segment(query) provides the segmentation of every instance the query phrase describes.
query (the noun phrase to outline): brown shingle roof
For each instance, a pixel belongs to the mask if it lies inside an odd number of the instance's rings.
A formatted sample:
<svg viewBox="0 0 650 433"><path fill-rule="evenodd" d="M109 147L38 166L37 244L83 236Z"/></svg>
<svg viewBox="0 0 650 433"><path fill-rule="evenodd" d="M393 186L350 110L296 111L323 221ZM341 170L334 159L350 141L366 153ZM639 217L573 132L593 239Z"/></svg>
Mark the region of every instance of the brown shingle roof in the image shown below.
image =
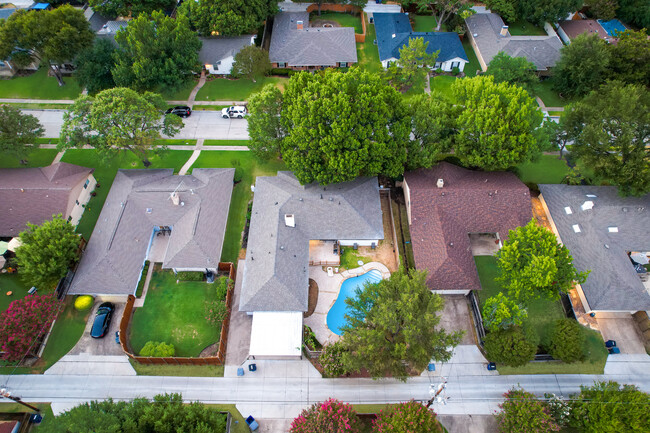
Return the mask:
<svg viewBox="0 0 650 433"><path fill-rule="evenodd" d="M16 236L26 227L26 223L40 224L45 221L51 219L53 215L61 213L64 217L68 216L68 207L71 192L95 170L92 169L62 162L58 162L46 167L0 169L0 236Z"/></svg>
<svg viewBox="0 0 650 433"><path fill-rule="evenodd" d="M571 40L575 39L578 36L583 33L593 34L597 33L601 39L611 39L607 33L596 20L566 20L559 22L559 25L569 38Z"/></svg>
<svg viewBox="0 0 650 433"><path fill-rule="evenodd" d="M405 174L405 180L410 191L411 223L410 228L416 268L429 270L428 285L433 290L472 290L481 288L470 246L469 233L499 233L501 241L506 238L509 230L526 224L532 217L531 202L528 188L512 173L502 172L484 172L472 171L443 162L430 169L422 169ZM443 179L444 187L440 190L436 185L437 179Z"/></svg>

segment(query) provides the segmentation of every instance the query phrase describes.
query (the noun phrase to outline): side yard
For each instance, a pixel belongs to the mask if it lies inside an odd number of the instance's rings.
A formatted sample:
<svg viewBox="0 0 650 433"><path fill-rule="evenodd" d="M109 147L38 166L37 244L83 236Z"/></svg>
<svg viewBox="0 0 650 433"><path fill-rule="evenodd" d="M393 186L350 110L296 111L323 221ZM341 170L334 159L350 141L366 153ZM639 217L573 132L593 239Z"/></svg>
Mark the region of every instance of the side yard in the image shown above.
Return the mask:
<svg viewBox="0 0 650 433"><path fill-rule="evenodd" d="M382 66L379 57L378 49L374 42L376 38L376 32L374 24L370 24L365 14L366 20L366 37L365 42L356 44L357 48L358 66L371 72L378 72L382 70Z"/></svg>

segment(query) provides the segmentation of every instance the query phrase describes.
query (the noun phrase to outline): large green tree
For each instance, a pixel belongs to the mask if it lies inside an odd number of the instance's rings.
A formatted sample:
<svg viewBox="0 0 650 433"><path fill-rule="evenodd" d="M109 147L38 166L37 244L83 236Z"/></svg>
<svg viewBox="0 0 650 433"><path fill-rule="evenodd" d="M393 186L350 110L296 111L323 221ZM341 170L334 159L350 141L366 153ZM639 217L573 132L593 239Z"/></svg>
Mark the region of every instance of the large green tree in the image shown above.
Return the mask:
<svg viewBox="0 0 650 433"><path fill-rule="evenodd" d="M29 285L36 286L42 291L49 291L55 288L58 281L66 275L70 266L77 258L77 252L79 245L79 237L75 232L75 228L59 214L51 220L43 222L41 225L27 224L28 229L19 234L22 245L16 249L16 260L19 267L19 273L22 279Z"/></svg>
<svg viewBox="0 0 650 433"><path fill-rule="evenodd" d="M609 46L611 53L611 58L609 66L611 77L629 84L637 84L646 86L650 85L650 41L646 29L638 31L627 30L620 35L617 43Z"/></svg>
<svg viewBox="0 0 650 433"><path fill-rule="evenodd" d="M37 118L32 115L27 114L23 114L19 108L8 105L0 105L0 152L6 155L10 155L21 160L25 158L32 149L36 139L44 134L44 130Z"/></svg>
<svg viewBox="0 0 650 433"><path fill-rule="evenodd" d="M495 414L498 425L499 433L548 433L560 431L560 427L555 421L544 403L538 399L535 395L520 388L514 387L504 394L504 402L499 405L500 411Z"/></svg>
<svg viewBox="0 0 650 433"><path fill-rule="evenodd" d="M584 359L584 352L585 334L580 324L575 319L564 318L556 321L553 328L549 353L555 358L567 363L579 361Z"/></svg>
<svg viewBox="0 0 650 433"><path fill-rule="evenodd" d="M386 72L387 77L391 83L400 91L405 91L412 87L416 81L423 81L428 75L429 68L433 66L438 55L439 50L431 54L427 53L429 42L425 42L421 36L414 38L409 38L409 43L399 49L400 57L397 62L389 67Z"/></svg>
<svg viewBox="0 0 650 433"><path fill-rule="evenodd" d="M581 101L570 106L565 116L566 130L574 142L570 152L596 172L598 176L619 187L619 192L623 195L641 195L650 191L650 149L648 145L650 138L650 94L644 86L626 85L619 82L610 82L593 92Z"/></svg>
<svg viewBox="0 0 650 433"><path fill-rule="evenodd" d="M401 5L406 6L415 5L419 12L424 13L431 13L435 16L437 25L435 31L440 31L443 25L452 17L457 15L461 15L464 11L468 11L474 4L468 0L401 0Z"/></svg>
<svg viewBox="0 0 650 433"><path fill-rule="evenodd" d="M226 431L226 417L216 409L197 402L185 404L180 394L162 394L154 396L153 401L143 398L137 398L130 401L124 401L116 402L111 399L80 404L39 426L40 433L149 433L169 433L173 432L196 433L210 433Z"/></svg>
<svg viewBox="0 0 650 433"><path fill-rule="evenodd" d="M76 60L77 68L76 73L76 77L80 85L86 89L91 94L96 94L97 92L116 86L112 74L112 70L114 63L114 58L115 46L110 40L101 38L96 40L94 44L80 53Z"/></svg>
<svg viewBox="0 0 650 433"><path fill-rule="evenodd" d="M507 329L513 326L521 326L527 317L527 310L521 305L500 292L496 295L488 298L485 302L482 309L482 317L485 328L490 331L497 331L501 329Z"/></svg>
<svg viewBox="0 0 650 433"><path fill-rule="evenodd" d="M505 82L514 85L520 86L532 94L533 86L540 81L535 73L536 67L533 63L528 61L525 57L512 57L501 50L490 62L486 74L494 76L494 83Z"/></svg>
<svg viewBox="0 0 650 433"><path fill-rule="evenodd" d="M518 17L518 0L486 0L485 3L486 7L495 13L501 16L505 22L510 23L515 22Z"/></svg>
<svg viewBox="0 0 650 433"><path fill-rule="evenodd" d="M248 130L250 139L249 146L252 153L257 157L261 159L268 159L280 153L282 139L287 135L281 119L283 100L283 96L281 91L273 84L267 84L261 91L252 95L248 101Z"/></svg>
<svg viewBox="0 0 650 433"><path fill-rule="evenodd" d="M618 17L625 21L636 25L637 27L642 28L650 29L650 3L646 0L618 0L619 8L617 12Z"/></svg>
<svg viewBox="0 0 650 433"><path fill-rule="evenodd" d="M159 11L154 11L151 15L143 14L128 23L129 25L119 30L115 36L118 48L115 54L115 65L112 72L115 83L119 86L132 88L139 91L148 90L174 90L191 78L193 74L200 69L198 54L201 44L196 33L190 29L188 18L182 17L172 18Z"/></svg>
<svg viewBox="0 0 650 433"><path fill-rule="evenodd" d="M284 103L282 113L283 126L288 132L281 145L282 155L287 165L302 183L317 182L327 184L352 180L360 176L372 176L380 174L396 176L403 172L410 129L408 112L400 94L379 76L354 67L350 72L327 70L320 74L299 73L291 77L284 94Z"/></svg>
<svg viewBox="0 0 650 433"><path fill-rule="evenodd" d="M102 156L107 157L124 150L131 151L141 159L145 167L151 166L148 156L151 151L163 150L155 145L155 140L161 138L161 134L172 136L179 132L184 122L177 115L161 115L167 106L166 102L160 95L147 92L141 95L127 88L112 88L99 93L94 97L81 95L64 115L64 121L58 146L59 151L69 148L82 147L87 144L92 145Z"/></svg>
<svg viewBox="0 0 650 433"><path fill-rule="evenodd" d="M172 10L176 4L176 0L89 0L89 5L97 12L107 17L114 18L120 16L131 16L136 17L142 13L149 14L155 11L159 11Z"/></svg>
<svg viewBox="0 0 650 433"><path fill-rule="evenodd" d="M585 2L594 18L606 20L610 20L616 17L616 11L619 6L617 0L586 0Z"/></svg>
<svg viewBox="0 0 650 433"><path fill-rule="evenodd" d="M554 86L557 91L566 96L581 96L596 88L606 80L611 53L605 42L596 34L583 33L573 40L571 44L561 49L561 56L554 69Z"/></svg>
<svg viewBox="0 0 650 433"><path fill-rule="evenodd" d="M452 92L458 106L462 108L457 118L456 155L468 165L490 170L500 170L529 161L546 145L544 138L548 136L541 130L543 116L534 100L523 88L505 83L494 83L492 76L479 76L456 81L452 86Z"/></svg>
<svg viewBox="0 0 650 433"><path fill-rule="evenodd" d="M569 13L575 12L582 8L583 0L518 0L519 8L519 15L524 19L534 24L541 26L546 22L553 23L566 19Z"/></svg>
<svg viewBox="0 0 650 433"><path fill-rule="evenodd" d="M407 151L406 170L413 170L419 168L428 168L438 161L441 154L450 151L453 146L455 134L455 119L459 110L445 98L438 95L423 95L412 96L408 101L411 115L412 129L412 135L408 145Z"/></svg>
<svg viewBox="0 0 650 433"><path fill-rule="evenodd" d="M268 17L274 15L278 10L278 0L200 0L196 1L185 1L179 6L177 16L185 16L189 18L194 28L204 35L216 35L229 36L256 33L258 29Z"/></svg>
<svg viewBox="0 0 650 433"><path fill-rule="evenodd" d="M0 58L9 60L19 67L24 67L34 62L51 69L60 86L64 84L59 65L72 61L77 54L92 44L94 36L82 10L74 8L68 4L52 10L42 11L20 9L5 20L0 20Z"/></svg>
<svg viewBox="0 0 650 433"><path fill-rule="evenodd" d="M347 371L357 371L365 367L374 378L391 375L403 381L412 373L422 371L432 359L443 362L450 359L453 347L459 343L462 332L450 333L439 327L440 315L445 303L440 296L431 292L426 283L426 272L400 269L388 278L375 284L369 284L359 291L357 298L346 298L347 310L347 323L342 329L343 333L340 342L346 350L342 354L342 363Z"/></svg>
<svg viewBox="0 0 650 433"><path fill-rule="evenodd" d="M509 231L508 238L501 249L496 254L500 274L497 279L508 292L509 297L523 303L535 298L559 299L561 292L567 293L571 289L573 282L581 283L586 280L588 272L578 272L572 264L573 260L568 249L558 242L553 232L537 224L536 220L532 219L527 225Z"/></svg>
<svg viewBox="0 0 650 433"><path fill-rule="evenodd" d="M243 47L234 57L234 62L231 74L236 77L244 76L254 82L256 78L266 74L271 70L271 65L269 58L268 51L254 45Z"/></svg>
<svg viewBox="0 0 650 433"><path fill-rule="evenodd" d="M639 390L635 385L621 385L616 382L610 381L608 382L598 382L589 387L583 385L579 394L572 396L572 400L569 404L571 409L569 425L581 432L589 433L650 432L650 395Z"/></svg>
<svg viewBox="0 0 650 433"><path fill-rule="evenodd" d="M508 366L515 367L522 366L533 360L537 349L537 344L530 339L519 326L514 326L507 329L502 329L490 332L486 336L484 342L484 347L488 361L500 363Z"/></svg>

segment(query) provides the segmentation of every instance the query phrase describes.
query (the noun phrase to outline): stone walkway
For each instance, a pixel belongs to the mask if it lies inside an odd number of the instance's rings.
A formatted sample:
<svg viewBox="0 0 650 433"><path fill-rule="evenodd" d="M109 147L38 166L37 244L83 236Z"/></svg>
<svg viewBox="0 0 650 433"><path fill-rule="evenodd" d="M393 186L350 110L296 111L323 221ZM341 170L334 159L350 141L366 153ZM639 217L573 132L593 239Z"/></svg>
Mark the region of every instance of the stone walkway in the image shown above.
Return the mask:
<svg viewBox="0 0 650 433"><path fill-rule="evenodd" d="M145 280L143 291L140 297L134 301L133 308L143 307L145 301L149 286L152 276L154 268L154 263L150 263Z"/></svg>
<svg viewBox="0 0 650 433"><path fill-rule="evenodd" d="M190 108L193 108L196 96L200 89L202 88L206 81L206 77L205 70L202 70L200 78L197 84L193 89L190 94L188 99L187 104Z"/></svg>
<svg viewBox="0 0 650 433"><path fill-rule="evenodd" d="M179 171L179 175L183 175L187 174L193 163L197 160L200 155L201 151L203 147L204 139L197 139L197 142L195 146L192 154L188 160Z"/></svg>

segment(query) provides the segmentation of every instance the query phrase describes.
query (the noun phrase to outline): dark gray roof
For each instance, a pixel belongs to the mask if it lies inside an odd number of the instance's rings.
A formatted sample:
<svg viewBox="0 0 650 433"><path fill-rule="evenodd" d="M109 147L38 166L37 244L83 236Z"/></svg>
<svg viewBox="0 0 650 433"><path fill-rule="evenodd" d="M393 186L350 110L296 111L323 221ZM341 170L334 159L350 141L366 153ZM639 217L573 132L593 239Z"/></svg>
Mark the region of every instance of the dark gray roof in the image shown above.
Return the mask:
<svg viewBox="0 0 650 433"><path fill-rule="evenodd" d="M93 32L97 32L102 29L102 27L110 20L104 16L99 13L92 10L93 9L89 7L84 11L84 15L88 21Z"/></svg>
<svg viewBox="0 0 650 433"><path fill-rule="evenodd" d="M474 14L466 19L467 26L474 39L483 59L488 65L494 56L502 51L513 57L524 57L536 65L538 70L544 70L554 66L560 57L560 49L564 46L557 36L512 36L508 33L506 37L500 34L502 28L505 24L499 15L492 13Z"/></svg>
<svg viewBox="0 0 650 433"><path fill-rule="evenodd" d="M309 12L281 12L275 15L272 36L269 51L269 58L272 63L286 62L289 66L336 66L337 62L357 63L357 55L354 28L350 27L328 28L309 28ZM297 21L303 21L303 30L297 30Z"/></svg>
<svg viewBox="0 0 650 433"><path fill-rule="evenodd" d="M308 280L309 240L368 240L383 239L383 225L377 178L360 178L353 181L324 187L313 184L302 186L291 172L280 172L274 177L257 177L255 189L240 306L240 311L306 311L308 306ZM295 227L286 227L285 214L294 214Z"/></svg>
<svg viewBox="0 0 650 433"><path fill-rule="evenodd" d="M70 294L134 294L155 226L170 226L172 231L163 263L163 268L216 268L220 258L232 191L234 169L194 169L192 175L183 176L173 175L173 169L151 170L119 170L101 212L70 289ZM174 205L169 196L175 189L183 205Z"/></svg>
<svg viewBox="0 0 650 433"><path fill-rule="evenodd" d="M237 54L241 49L249 45L252 45L252 40L253 36L249 35L243 35L245 36L229 37L201 37L202 46L199 52L199 61L204 64L214 64L218 61Z"/></svg>
<svg viewBox="0 0 650 433"><path fill-rule="evenodd" d="M637 198L631 197L623 198L619 196L615 187L573 186L563 185L538 185L563 243L571 251L575 267L581 271L592 270L582 288L592 310L609 311L634 311L650 309L650 295L637 275L627 255L631 251L645 252L650 251L650 194ZM580 206L587 201L593 201L593 209L583 211ZM608 227L618 227L618 233L610 233ZM573 228L576 223L581 231L577 234ZM570 207L572 214L567 214L564 207Z"/></svg>

